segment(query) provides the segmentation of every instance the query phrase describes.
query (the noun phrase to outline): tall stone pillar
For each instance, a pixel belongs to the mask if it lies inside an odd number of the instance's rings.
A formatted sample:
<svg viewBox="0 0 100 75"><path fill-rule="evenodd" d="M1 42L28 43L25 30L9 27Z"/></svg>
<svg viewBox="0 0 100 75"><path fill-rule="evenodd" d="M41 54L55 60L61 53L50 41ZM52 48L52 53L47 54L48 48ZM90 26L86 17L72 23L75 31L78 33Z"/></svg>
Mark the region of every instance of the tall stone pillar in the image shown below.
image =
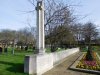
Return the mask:
<svg viewBox="0 0 100 75"><path fill-rule="evenodd" d="M44 38L44 8L43 1L39 1L38 0L36 9L37 13L37 38L36 36L37 40L37 44L36 42L37 50L38 54L26 55L24 61L24 72L29 74L36 75L41 75L45 72L51 69L52 67L53 69L53 54L46 54L45 51L44 47L45 49Z"/></svg>
<svg viewBox="0 0 100 75"><path fill-rule="evenodd" d="M45 52L45 43L44 36L45 38L44 31L44 5L43 1L39 1L38 0L36 9L37 13L37 37L36 35L37 42L36 40L37 44L36 42L37 53L40 54L44 54Z"/></svg>

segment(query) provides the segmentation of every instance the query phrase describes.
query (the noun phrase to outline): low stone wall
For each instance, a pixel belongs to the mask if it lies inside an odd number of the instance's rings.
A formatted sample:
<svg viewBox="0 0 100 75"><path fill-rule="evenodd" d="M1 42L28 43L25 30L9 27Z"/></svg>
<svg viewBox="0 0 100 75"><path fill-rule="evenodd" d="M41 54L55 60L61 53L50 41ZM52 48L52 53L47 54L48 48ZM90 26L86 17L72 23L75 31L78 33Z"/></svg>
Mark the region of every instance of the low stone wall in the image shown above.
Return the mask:
<svg viewBox="0 0 100 75"><path fill-rule="evenodd" d="M37 75L40 75L49 70L52 68L53 68L54 65L58 62L62 60L66 57L70 55L79 51L79 48L71 48L73 49L68 49L63 51L51 53L50 54L38 55L27 55L25 56L24 67L24 72L27 73L35 75L33 74Z"/></svg>
<svg viewBox="0 0 100 75"><path fill-rule="evenodd" d="M53 54L53 63L54 65L58 63L58 62L62 60L66 57L74 53L79 51L79 48L71 48L73 49L68 49L63 51L51 53Z"/></svg>

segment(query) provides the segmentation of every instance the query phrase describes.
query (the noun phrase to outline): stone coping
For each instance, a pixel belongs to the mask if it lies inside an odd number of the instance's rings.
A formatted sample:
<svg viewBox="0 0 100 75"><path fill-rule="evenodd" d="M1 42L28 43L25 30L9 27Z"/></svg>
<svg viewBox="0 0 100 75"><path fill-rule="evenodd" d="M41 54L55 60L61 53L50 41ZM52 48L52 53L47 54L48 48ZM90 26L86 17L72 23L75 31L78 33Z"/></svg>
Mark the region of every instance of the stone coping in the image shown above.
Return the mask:
<svg viewBox="0 0 100 75"><path fill-rule="evenodd" d="M76 68L76 66L79 62L81 58L82 60L82 58L84 54L84 53L79 57L78 58L69 68L70 69L76 71L84 72L88 73L99 74L100 74L100 71L91 70L85 69ZM96 53L98 58L100 59L99 55L97 54L99 53Z"/></svg>

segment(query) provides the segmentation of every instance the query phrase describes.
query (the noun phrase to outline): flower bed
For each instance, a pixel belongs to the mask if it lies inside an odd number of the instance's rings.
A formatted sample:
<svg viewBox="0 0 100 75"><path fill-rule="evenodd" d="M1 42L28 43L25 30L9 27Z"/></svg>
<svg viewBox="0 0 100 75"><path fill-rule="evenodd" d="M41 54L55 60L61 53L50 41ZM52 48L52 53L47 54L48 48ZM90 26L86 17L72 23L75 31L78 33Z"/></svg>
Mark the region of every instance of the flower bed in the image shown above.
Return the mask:
<svg viewBox="0 0 100 75"><path fill-rule="evenodd" d="M86 58L86 52L84 55L77 65L76 64L76 68L86 69L91 70L93 70L100 71L100 63L99 59L96 54L96 52L94 52L92 53L93 57L94 60L92 61L87 61Z"/></svg>

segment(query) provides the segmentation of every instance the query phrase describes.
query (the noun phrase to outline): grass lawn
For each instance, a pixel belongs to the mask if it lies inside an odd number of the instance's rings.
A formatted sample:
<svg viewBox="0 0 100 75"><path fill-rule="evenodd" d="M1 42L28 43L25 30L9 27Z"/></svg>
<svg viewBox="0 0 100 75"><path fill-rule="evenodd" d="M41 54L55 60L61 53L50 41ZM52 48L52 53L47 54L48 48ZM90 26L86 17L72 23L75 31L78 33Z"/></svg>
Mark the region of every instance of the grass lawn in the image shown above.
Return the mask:
<svg viewBox="0 0 100 75"><path fill-rule="evenodd" d="M100 46L93 46L93 50L91 51L97 52L99 55L100 57ZM84 48L80 51L85 52L88 50L85 48Z"/></svg>
<svg viewBox="0 0 100 75"><path fill-rule="evenodd" d="M18 50L16 50L14 55L13 55L11 50L13 49L9 48L8 49L8 53L4 53L4 51L1 55L0 53L0 75L27 75L29 74L25 74L24 71L24 59L25 55L29 54L33 54L33 51L31 50L26 51L22 50L24 51ZM46 52L49 53L50 53L50 49L47 49ZM60 49L58 50L56 51L58 51L62 50Z"/></svg>
<svg viewBox="0 0 100 75"><path fill-rule="evenodd" d="M32 50L26 51L19 51L21 50L17 51L19 50L15 51L15 52L14 56L11 52L11 49L9 49L7 54L5 53L0 54L0 75L27 75L29 74L25 74L24 71L24 59L25 55L29 54L33 54L33 51ZM100 49L99 51L100 48L97 49L97 47L95 51L98 52L99 56L100 54ZM49 48L47 52L50 52ZM83 49L83 51L84 51L84 50ZM86 50L85 49L85 51L86 51Z"/></svg>
<svg viewBox="0 0 100 75"><path fill-rule="evenodd" d="M14 55L10 52L12 51L9 51L8 54L2 53L4 54L0 54L0 75L27 75L29 74L25 74L24 71L24 58L26 54L32 54L33 52L32 51L28 52L24 51L16 51Z"/></svg>

